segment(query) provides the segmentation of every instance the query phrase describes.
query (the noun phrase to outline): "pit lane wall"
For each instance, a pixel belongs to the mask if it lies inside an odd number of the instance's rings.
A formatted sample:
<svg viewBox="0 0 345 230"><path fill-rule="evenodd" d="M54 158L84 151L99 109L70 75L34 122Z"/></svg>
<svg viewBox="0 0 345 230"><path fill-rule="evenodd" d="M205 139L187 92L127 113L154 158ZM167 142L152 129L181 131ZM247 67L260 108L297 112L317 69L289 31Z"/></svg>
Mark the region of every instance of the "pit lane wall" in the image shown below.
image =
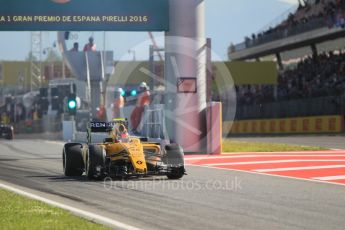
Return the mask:
<svg viewBox="0 0 345 230"><path fill-rule="evenodd" d="M333 133L340 133L344 132L344 117L335 115L336 116L322 116L306 117L302 117L279 119L267 119L251 120L229 121L224 121L223 124L223 135L230 135L263 134L310 134Z"/></svg>

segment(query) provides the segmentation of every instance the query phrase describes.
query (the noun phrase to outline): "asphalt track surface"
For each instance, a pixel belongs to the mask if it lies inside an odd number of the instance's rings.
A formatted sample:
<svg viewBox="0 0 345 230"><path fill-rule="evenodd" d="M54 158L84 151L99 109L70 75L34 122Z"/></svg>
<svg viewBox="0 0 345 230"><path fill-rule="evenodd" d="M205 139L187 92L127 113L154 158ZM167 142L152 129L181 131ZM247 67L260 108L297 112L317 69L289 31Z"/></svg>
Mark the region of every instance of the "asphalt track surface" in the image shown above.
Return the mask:
<svg viewBox="0 0 345 230"><path fill-rule="evenodd" d="M292 229L344 229L345 223L345 187L341 185L322 183L236 171L195 166L187 166L188 175L181 180L175 181L170 181L161 176L160 180L151 178L129 181L101 182L87 181L84 177L74 178L65 178L62 173L61 155L62 143L34 140L18 140L12 141L0 140L0 180L37 191L43 196L48 196L58 201L143 229Z"/></svg>

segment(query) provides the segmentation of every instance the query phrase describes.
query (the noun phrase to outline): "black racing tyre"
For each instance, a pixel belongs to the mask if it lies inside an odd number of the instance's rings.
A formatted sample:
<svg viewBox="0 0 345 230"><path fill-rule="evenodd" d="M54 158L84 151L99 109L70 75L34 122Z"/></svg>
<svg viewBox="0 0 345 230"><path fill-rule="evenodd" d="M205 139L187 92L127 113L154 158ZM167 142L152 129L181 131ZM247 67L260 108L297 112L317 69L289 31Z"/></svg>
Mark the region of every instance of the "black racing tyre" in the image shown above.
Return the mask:
<svg viewBox="0 0 345 230"><path fill-rule="evenodd" d="M167 177L170 179L178 179L182 178L185 173L184 162L184 154L183 150L181 146L176 144L173 144L165 146L166 154L165 158L168 172L167 173Z"/></svg>
<svg viewBox="0 0 345 230"><path fill-rule="evenodd" d="M65 146L63 150L63 165L64 175L67 176L80 176L82 175L84 170L83 171L84 165L82 155L81 146L79 145L75 145L71 146Z"/></svg>
<svg viewBox="0 0 345 230"><path fill-rule="evenodd" d="M167 165L178 166L184 165L184 154L183 150L181 146L177 144L169 144L171 145L166 145L165 148L166 154L164 158L165 158L165 162Z"/></svg>
<svg viewBox="0 0 345 230"><path fill-rule="evenodd" d="M185 169L184 166L179 166L181 167L170 167L169 166L167 175L168 179L175 180L179 179L183 177L185 173Z"/></svg>
<svg viewBox="0 0 345 230"><path fill-rule="evenodd" d="M173 144L166 145L165 147L166 151L169 151L178 150L183 152L182 147L180 145L176 144L173 143Z"/></svg>
<svg viewBox="0 0 345 230"><path fill-rule="evenodd" d="M102 180L105 176L104 170L105 168L105 157L103 153L103 150L100 146L96 145L89 145L86 162L86 174L88 179L93 180ZM99 168L99 170L96 169Z"/></svg>

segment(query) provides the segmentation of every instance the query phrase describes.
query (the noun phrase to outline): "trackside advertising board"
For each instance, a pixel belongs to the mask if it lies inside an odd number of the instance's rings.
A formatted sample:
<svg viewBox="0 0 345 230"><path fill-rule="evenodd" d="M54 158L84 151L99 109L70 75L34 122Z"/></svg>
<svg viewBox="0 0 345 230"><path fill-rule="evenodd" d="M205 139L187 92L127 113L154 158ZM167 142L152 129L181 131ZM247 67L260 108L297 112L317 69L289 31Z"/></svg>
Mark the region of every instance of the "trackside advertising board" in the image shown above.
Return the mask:
<svg viewBox="0 0 345 230"><path fill-rule="evenodd" d="M276 119L249 120L233 121L235 122L227 121L223 122L223 130L231 130L230 134L304 134L311 133L315 134L324 133L340 133L344 131L344 118L341 116L318 116L314 117L300 117L296 118ZM228 135L228 133L223 133L223 135Z"/></svg>
<svg viewBox="0 0 345 230"><path fill-rule="evenodd" d="M169 0L0 0L0 31L169 31Z"/></svg>

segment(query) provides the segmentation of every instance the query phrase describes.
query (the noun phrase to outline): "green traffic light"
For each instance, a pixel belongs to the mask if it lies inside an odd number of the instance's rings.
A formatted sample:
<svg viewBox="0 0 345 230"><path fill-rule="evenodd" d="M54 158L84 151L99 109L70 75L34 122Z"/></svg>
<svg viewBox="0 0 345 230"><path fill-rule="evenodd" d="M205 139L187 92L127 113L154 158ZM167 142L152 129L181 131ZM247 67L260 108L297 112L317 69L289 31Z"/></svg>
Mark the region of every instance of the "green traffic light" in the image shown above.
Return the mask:
<svg viewBox="0 0 345 230"><path fill-rule="evenodd" d="M137 91L136 90L132 90L131 92L131 96L137 96Z"/></svg>
<svg viewBox="0 0 345 230"><path fill-rule="evenodd" d="M75 109L77 105L75 100L72 100L68 102L68 105L69 109Z"/></svg>

